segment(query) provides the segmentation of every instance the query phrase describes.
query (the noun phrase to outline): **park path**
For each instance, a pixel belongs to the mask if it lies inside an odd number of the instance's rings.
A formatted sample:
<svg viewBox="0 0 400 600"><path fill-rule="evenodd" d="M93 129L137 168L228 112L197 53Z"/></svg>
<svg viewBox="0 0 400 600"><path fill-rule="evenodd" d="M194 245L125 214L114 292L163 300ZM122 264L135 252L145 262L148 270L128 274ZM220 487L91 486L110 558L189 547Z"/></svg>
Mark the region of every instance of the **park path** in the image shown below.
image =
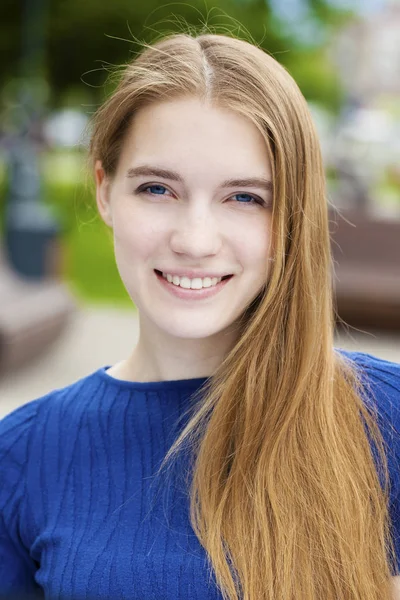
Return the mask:
<svg viewBox="0 0 400 600"><path fill-rule="evenodd" d="M0 382L0 418L18 406L43 395L53 389L63 387L96 370L101 366L112 365L126 357L136 343L138 332L137 312L133 309L116 309L112 307L89 307L83 306L75 313L63 334L41 355L25 367L5 375ZM386 333L369 334L350 329L347 333L337 334L335 341L335 346L351 350L357 350L370 353L385 359L400 362L400 333L391 335Z"/></svg>

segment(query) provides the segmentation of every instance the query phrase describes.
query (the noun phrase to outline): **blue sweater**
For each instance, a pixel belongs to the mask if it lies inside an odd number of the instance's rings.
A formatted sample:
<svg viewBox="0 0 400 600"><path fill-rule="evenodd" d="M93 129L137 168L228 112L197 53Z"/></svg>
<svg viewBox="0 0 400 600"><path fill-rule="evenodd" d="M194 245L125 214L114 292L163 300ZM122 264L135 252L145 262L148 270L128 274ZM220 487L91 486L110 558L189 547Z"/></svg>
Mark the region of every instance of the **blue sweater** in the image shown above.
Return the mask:
<svg viewBox="0 0 400 600"><path fill-rule="evenodd" d="M123 599L136 600L221 599L212 570L189 522L189 503L178 462L167 485L155 486L154 474L185 420L177 427L177 420L187 406L189 397L204 382L204 378L174 381L143 383L116 380L106 373L106 366L63 389L58 389L15 410L0 422L0 598L43 598L76 600ZM400 448L400 365L365 354L341 351L364 368L385 423L382 432L390 450L388 459L392 485L390 507L400 574L400 476L398 465Z"/></svg>

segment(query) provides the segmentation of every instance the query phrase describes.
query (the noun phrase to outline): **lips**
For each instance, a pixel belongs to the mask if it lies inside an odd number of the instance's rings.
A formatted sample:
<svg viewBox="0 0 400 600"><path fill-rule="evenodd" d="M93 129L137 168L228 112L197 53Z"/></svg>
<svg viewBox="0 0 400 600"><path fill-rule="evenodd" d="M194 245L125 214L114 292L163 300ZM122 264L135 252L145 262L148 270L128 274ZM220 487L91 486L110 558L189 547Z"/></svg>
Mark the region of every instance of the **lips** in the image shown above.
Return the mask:
<svg viewBox="0 0 400 600"><path fill-rule="evenodd" d="M187 277L190 279L198 278L203 279L207 277L211 277L210 278L214 277L214 275L206 275L202 276L196 275L192 277L188 277L188 275L182 275ZM220 277L222 278L220 279L225 280L232 277L233 275L234 274L230 274L226 275ZM154 268L155 273L161 276L162 276L162 271L155 269Z"/></svg>
<svg viewBox="0 0 400 600"><path fill-rule="evenodd" d="M188 288L184 288L179 285L175 285L167 280L160 271L154 270L155 275L161 285L168 293L185 302L202 301L206 301L218 295L225 286L229 285L229 280L234 276L225 276L224 280L221 279L217 284L207 287L203 287L199 289Z"/></svg>

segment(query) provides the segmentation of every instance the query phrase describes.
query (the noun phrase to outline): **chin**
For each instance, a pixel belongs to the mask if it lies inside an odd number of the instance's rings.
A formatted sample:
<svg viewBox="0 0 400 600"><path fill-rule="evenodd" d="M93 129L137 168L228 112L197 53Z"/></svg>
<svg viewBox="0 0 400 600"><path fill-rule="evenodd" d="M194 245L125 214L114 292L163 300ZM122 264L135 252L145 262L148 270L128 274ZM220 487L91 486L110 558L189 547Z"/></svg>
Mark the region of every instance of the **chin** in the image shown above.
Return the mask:
<svg viewBox="0 0 400 600"><path fill-rule="evenodd" d="M188 339L195 340L206 339L213 336L217 335L222 330L218 329L202 329L194 330L193 327L189 327L186 329L172 329L164 330L167 334L173 337L183 339Z"/></svg>
<svg viewBox="0 0 400 600"><path fill-rule="evenodd" d="M205 339L219 334L225 329L226 325L224 325L222 329L220 324L216 324L213 326L209 324L208 326L201 322L201 318L194 316L192 318L186 319L185 323L180 322L175 324L170 321L167 323L158 322L157 325L164 333L173 337L184 339Z"/></svg>

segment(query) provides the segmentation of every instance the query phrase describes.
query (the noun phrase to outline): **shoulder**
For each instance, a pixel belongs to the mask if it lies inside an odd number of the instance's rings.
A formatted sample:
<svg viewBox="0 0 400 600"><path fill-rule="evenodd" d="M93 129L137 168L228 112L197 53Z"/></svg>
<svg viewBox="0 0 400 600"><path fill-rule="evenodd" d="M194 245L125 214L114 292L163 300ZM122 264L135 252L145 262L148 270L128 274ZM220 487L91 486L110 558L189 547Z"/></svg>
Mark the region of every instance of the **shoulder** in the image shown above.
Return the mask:
<svg viewBox="0 0 400 600"><path fill-rule="evenodd" d="M74 457L77 436L85 437L86 433L84 419L89 407L95 407L103 393L104 383L96 372L63 388L56 389L17 408L0 420L0 526L6 526L13 538L18 540L18 527L25 523L24 533L28 536L36 535L38 518L46 513L43 503L50 490L54 490L54 484L68 468Z"/></svg>
<svg viewBox="0 0 400 600"><path fill-rule="evenodd" d="M345 351L340 348L340 353L346 357L356 367L363 387L361 391L364 402L371 407L376 415L382 433L392 452L400 458L400 363L383 359L367 353Z"/></svg>
<svg viewBox="0 0 400 600"><path fill-rule="evenodd" d="M0 471L4 466L5 462L23 464L27 455L31 441L38 443L45 434L47 438L57 436L58 423L67 421L72 426L77 417L90 403L96 396L101 384L95 372L67 386L53 390L43 396L26 403L15 409L0 420Z"/></svg>
<svg viewBox="0 0 400 600"><path fill-rule="evenodd" d="M359 352L339 351L357 367L363 387L362 393L365 403L371 405L376 414L381 431L389 450L389 467L392 472L392 477L400 484L399 472L400 460L400 363L386 360L370 354Z"/></svg>
<svg viewBox="0 0 400 600"><path fill-rule="evenodd" d="M344 355L370 373L370 375L374 375L385 374L385 377L388 376L397 380L398 385L400 382L400 363L381 358L371 354L363 352L345 350L341 348L336 348L334 349Z"/></svg>
<svg viewBox="0 0 400 600"><path fill-rule="evenodd" d="M400 364L396 362L383 359L367 353L359 352L346 351L342 349L336 349L343 355L354 364L355 364L360 375L362 382L373 398L379 402L380 408L385 409L400 408Z"/></svg>
<svg viewBox="0 0 400 600"><path fill-rule="evenodd" d="M0 468L3 468L5 459L13 455L13 462L24 462L24 447L29 437L33 425L35 424L40 405L48 400L52 394L47 395L27 403L19 407L8 414L0 420ZM20 454L22 461L17 461Z"/></svg>

